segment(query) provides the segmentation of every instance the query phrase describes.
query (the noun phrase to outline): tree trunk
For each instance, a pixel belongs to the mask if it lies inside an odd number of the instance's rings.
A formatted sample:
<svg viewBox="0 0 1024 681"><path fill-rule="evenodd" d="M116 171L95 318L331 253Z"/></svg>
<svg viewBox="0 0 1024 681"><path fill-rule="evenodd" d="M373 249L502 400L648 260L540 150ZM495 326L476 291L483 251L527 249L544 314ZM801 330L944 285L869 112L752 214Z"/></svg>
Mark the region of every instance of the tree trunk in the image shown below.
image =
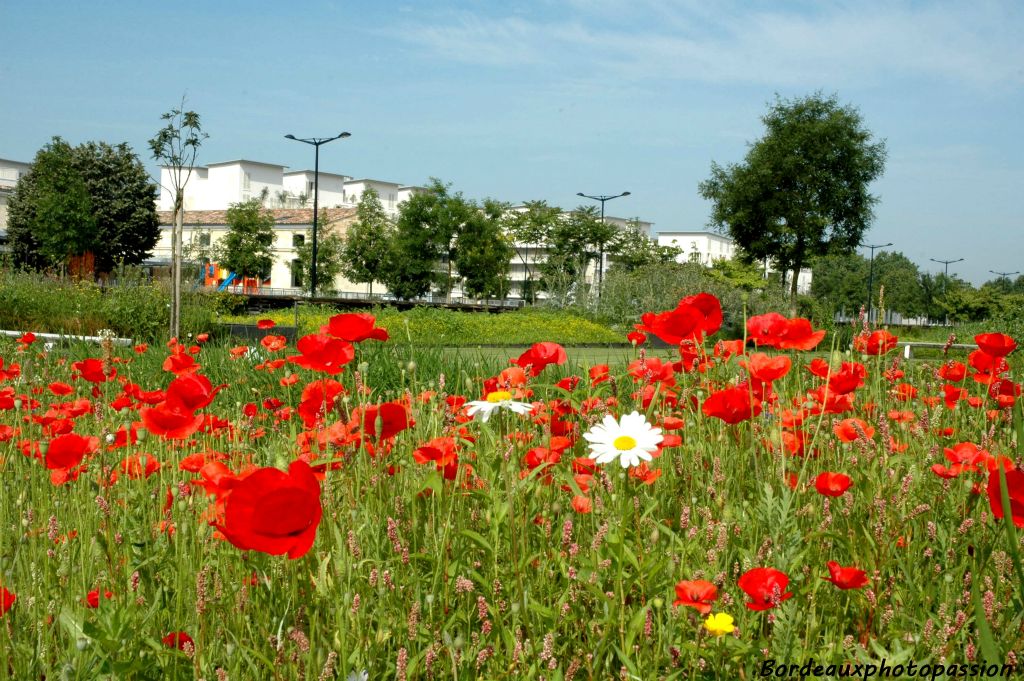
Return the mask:
<svg viewBox="0 0 1024 681"><path fill-rule="evenodd" d="M802 264L798 258L793 263L793 271L790 284L790 318L796 317L797 313L797 302L798 290L799 274ZM785 275L785 271L783 271L783 278Z"/></svg>
<svg viewBox="0 0 1024 681"><path fill-rule="evenodd" d="M178 338L180 330L181 292L181 269L183 230L183 191L179 188L176 193L175 204L175 220L172 232L171 279L171 307L170 334L171 338Z"/></svg>

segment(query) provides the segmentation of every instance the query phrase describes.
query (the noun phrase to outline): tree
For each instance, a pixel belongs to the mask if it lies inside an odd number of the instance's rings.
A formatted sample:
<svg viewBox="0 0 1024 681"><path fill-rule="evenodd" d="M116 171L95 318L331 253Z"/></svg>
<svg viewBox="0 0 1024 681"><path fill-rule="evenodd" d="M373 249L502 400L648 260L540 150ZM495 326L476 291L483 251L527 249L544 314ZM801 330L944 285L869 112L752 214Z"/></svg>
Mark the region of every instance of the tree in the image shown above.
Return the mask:
<svg viewBox="0 0 1024 681"><path fill-rule="evenodd" d="M519 296L525 300L535 301L536 285L534 278L534 270L531 266L531 253L533 264L537 265L536 255L550 240L552 232L561 219L562 212L560 208L548 205L545 201L531 201L524 204L524 211L507 211L502 219L502 227L511 242L517 244L515 252L524 267L524 278Z"/></svg>
<svg viewBox="0 0 1024 681"><path fill-rule="evenodd" d="M547 256L540 268L542 276L542 285L559 306L574 302L583 302L588 291L586 276L591 262L599 258L600 254L618 231L614 225L601 222L597 206L580 206L576 210L559 220L552 230L547 245Z"/></svg>
<svg viewBox="0 0 1024 681"><path fill-rule="evenodd" d="M362 193L357 209L357 220L349 228L344 240L340 259L341 271L350 281L368 284L371 297L373 281L382 281L388 262L390 242L394 228L393 222L384 210L376 190L368 188Z"/></svg>
<svg viewBox="0 0 1024 681"><path fill-rule="evenodd" d="M642 231L637 221L630 222L626 229L620 230L613 236L608 246L608 253L612 262L611 270L623 269L627 271L632 271L644 266L654 264L662 264L674 262L683 250L675 246L660 246Z"/></svg>
<svg viewBox="0 0 1024 681"><path fill-rule="evenodd" d="M795 314L798 273L814 255L850 253L858 246L873 217L872 206L878 201L866 189L883 172L886 152L884 141L873 142L871 133L863 127L860 113L850 106L840 106L836 96L823 97L820 93L799 99L787 100L778 99L763 118L766 135L752 144L743 163L723 168L713 161L710 178L700 184L700 194L713 202L711 225L729 234L739 248L739 256L747 262L770 258L781 272L793 271L790 289L791 312Z"/></svg>
<svg viewBox="0 0 1024 681"><path fill-rule="evenodd" d="M317 280L315 290L319 292L334 293L336 289L336 279L339 274L343 273L343 263L345 244L345 238L340 235L337 230L328 227L323 214L320 214L318 227ZM296 248L298 266L300 270L299 278L303 286L307 286L312 276L312 251L311 230L308 230L305 239Z"/></svg>
<svg viewBox="0 0 1024 681"><path fill-rule="evenodd" d="M159 131L149 142L153 158L164 163L168 167L171 185L168 189L173 195L175 220L172 232L171 279L172 288L170 328L171 338L179 335L181 304L181 281L182 241L184 214L184 191L193 171L199 146L209 136L202 132L199 115L193 111L185 111L185 98L183 97L180 106L162 115L161 120L167 121L167 125Z"/></svg>
<svg viewBox="0 0 1024 681"><path fill-rule="evenodd" d="M882 252L876 254L874 261L875 270L873 291L874 301L873 305L881 306L907 316L917 316L925 314L926 310L924 291L921 284L919 267L900 252Z"/></svg>
<svg viewBox="0 0 1024 681"><path fill-rule="evenodd" d="M51 142L38 152L31 168L18 184L9 206L9 238L15 262L35 269L66 266L70 257L94 254L96 272L111 272L117 264L136 265L149 256L159 237L159 224L155 209L155 188L138 158L127 144L111 145L104 143L90 142L74 147L56 136Z"/></svg>
<svg viewBox="0 0 1024 681"><path fill-rule="evenodd" d="M229 229L226 235L219 241L215 250L218 261L222 266L235 273L238 278L252 277L263 279L269 276L274 261L272 249L275 238L273 216L263 208L259 199L254 198L244 202L233 204L229 207L226 218Z"/></svg>
<svg viewBox="0 0 1024 681"><path fill-rule="evenodd" d="M515 250L501 227L502 216L508 211L508 205L488 198L481 210L472 211L455 238L454 263L463 281L463 289L467 295L477 298L504 298L509 292L508 268Z"/></svg>
<svg viewBox="0 0 1024 681"><path fill-rule="evenodd" d="M839 312L851 317L856 317L861 307L867 308L866 287L868 279L868 260L857 253L845 255L827 254L812 259L812 268L811 295L821 304L832 313Z"/></svg>
<svg viewBox="0 0 1024 681"><path fill-rule="evenodd" d="M402 299L409 299L426 294L434 286L449 295L453 287L453 264L456 258L457 236L470 217L478 208L459 193L450 193L450 185L446 185L436 178L432 178L426 191L416 194L402 204L394 235L391 241L383 281L394 295Z"/></svg>

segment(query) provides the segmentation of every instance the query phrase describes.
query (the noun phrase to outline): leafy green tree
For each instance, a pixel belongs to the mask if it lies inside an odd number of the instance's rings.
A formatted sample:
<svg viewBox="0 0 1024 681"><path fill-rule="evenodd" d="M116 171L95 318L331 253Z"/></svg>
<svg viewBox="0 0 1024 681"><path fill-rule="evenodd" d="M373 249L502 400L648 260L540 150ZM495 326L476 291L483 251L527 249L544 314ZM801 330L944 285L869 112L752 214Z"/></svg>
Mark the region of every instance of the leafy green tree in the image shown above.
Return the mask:
<svg viewBox="0 0 1024 681"><path fill-rule="evenodd" d="M630 272L646 265L675 262L677 257L682 253L682 249L675 246L660 246L642 231L637 221L633 221L625 229L619 230L613 235L608 245L607 252L611 261L610 270L623 269Z"/></svg>
<svg viewBox="0 0 1024 681"><path fill-rule="evenodd" d="M747 292L762 291L768 286L768 282L764 275L762 266L758 263L744 263L740 260L728 258L720 258L713 261L708 270L708 275L715 279Z"/></svg>
<svg viewBox="0 0 1024 681"><path fill-rule="evenodd" d="M514 257L515 250L501 226L502 216L509 211L507 204L488 199L481 210L472 211L457 234L454 252L454 264L462 279L463 289L468 296L478 298L505 298L510 288L508 274L510 260Z"/></svg>
<svg viewBox="0 0 1024 681"><path fill-rule="evenodd" d="M867 297L868 261L857 252L843 255L831 254L816 257L812 261L812 269L811 294L819 303L832 312L856 317L861 307L866 307Z"/></svg>
<svg viewBox="0 0 1024 681"><path fill-rule="evenodd" d="M235 273L238 278L253 277L263 279L269 276L274 260L272 250L275 237L273 216L263 208L259 199L254 198L244 202L232 204L227 213L228 232L218 243L215 249L218 261L222 266Z"/></svg>
<svg viewBox="0 0 1024 681"><path fill-rule="evenodd" d="M791 101L778 99L763 118L766 135L751 145L744 162L724 167L712 162L711 177L700 184L700 194L713 203L711 224L729 234L739 248L739 256L749 262L770 258L778 270L799 272L814 255L850 253L858 246L873 217L872 207L878 200L868 192L868 185L883 173L886 152L884 142L873 142L871 133L863 127L861 115L851 106L841 106L835 96L823 97L820 93ZM790 287L791 312L795 312L798 278L793 275Z"/></svg>
<svg viewBox="0 0 1024 681"><path fill-rule="evenodd" d="M344 273L344 253L346 244L345 239L336 228L328 227L325 218L322 213L319 217L318 234L316 292L335 293L337 288L336 282L338 275ZM304 287L308 287L312 277L312 232L308 229L305 238L296 248L296 262L291 266L299 268L299 279Z"/></svg>
<svg viewBox="0 0 1024 681"><path fill-rule="evenodd" d="M517 245L515 252L524 269L524 278L519 296L534 303L537 287L534 277L538 254L550 240L552 232L561 219L562 212L560 208L548 205L545 201L531 201L524 204L524 211L507 211L502 219L502 226L510 241Z"/></svg>
<svg viewBox="0 0 1024 681"><path fill-rule="evenodd" d="M141 263L152 251L159 238L159 224L155 209L156 190L140 161L127 144L111 145L104 143L90 142L74 147L56 136L51 142L38 152L31 168L18 184L9 206L9 238L15 263L34 268L63 267L70 257L91 253L95 256L95 269L100 272L111 272L118 264L133 265Z"/></svg>
<svg viewBox="0 0 1024 681"><path fill-rule="evenodd" d="M450 186L433 177L426 191L414 195L401 206L394 236L390 243L387 266L382 280L394 295L402 299L409 299L426 294L434 286L444 293L450 293L453 287L453 267L457 254L457 235L478 208L459 193L451 194Z"/></svg>
<svg viewBox="0 0 1024 681"><path fill-rule="evenodd" d="M591 263L597 260L607 244L611 242L617 231L614 225L601 222L597 208L593 206L581 206L558 222L552 230L548 241L546 259L540 268L543 288L550 294L553 302L559 305L584 302L589 293L586 276Z"/></svg>
<svg viewBox="0 0 1024 681"><path fill-rule="evenodd" d="M873 295L874 299L873 305L879 306L884 305L885 309L894 311L907 316L918 316L926 313L926 304L918 266L900 252L879 252L874 259Z"/></svg>
<svg viewBox="0 0 1024 681"><path fill-rule="evenodd" d="M392 221L384 210L376 190L369 188L362 193L357 209L357 221L349 227L343 243L340 257L341 271L349 280L358 283L367 283L372 296L373 282L382 280L389 261L389 250L394 226Z"/></svg>

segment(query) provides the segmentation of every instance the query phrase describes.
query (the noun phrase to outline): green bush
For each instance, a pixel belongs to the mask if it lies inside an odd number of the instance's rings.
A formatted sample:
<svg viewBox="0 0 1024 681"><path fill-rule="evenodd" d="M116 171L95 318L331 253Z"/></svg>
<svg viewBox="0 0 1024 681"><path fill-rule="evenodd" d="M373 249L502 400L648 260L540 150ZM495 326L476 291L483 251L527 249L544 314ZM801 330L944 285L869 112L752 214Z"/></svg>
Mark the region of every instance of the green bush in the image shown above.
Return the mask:
<svg viewBox="0 0 1024 681"><path fill-rule="evenodd" d="M372 312L377 319L377 324L387 330L395 343L431 347L518 346L547 341L551 341L566 345L613 344L626 342L623 334L604 325L571 313L533 308L529 308L497 314L456 311L439 308L418 307L407 311L399 311L392 308L375 308ZM299 310L299 331L304 334L315 332L339 311L329 307L307 306ZM282 325L294 325L294 312L289 309L263 315ZM253 323L253 317L233 316L224 320L238 323Z"/></svg>
<svg viewBox="0 0 1024 681"><path fill-rule="evenodd" d="M95 335L102 329L111 329L119 336L150 342L166 338L169 318L170 297L165 285L146 280L133 273L119 273L118 285L102 287L92 282L28 273L0 272L0 328L15 330L83 335ZM197 333L210 330L216 322L216 314L206 298L198 293L183 296L182 319L182 333Z"/></svg>

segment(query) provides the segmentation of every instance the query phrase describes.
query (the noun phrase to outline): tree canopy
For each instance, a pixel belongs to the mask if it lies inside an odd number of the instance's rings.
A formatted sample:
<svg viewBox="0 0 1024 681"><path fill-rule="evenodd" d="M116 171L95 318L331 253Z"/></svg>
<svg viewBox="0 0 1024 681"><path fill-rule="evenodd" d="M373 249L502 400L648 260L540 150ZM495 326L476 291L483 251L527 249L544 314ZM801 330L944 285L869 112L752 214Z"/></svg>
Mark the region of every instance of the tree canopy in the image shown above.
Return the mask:
<svg viewBox="0 0 1024 681"><path fill-rule="evenodd" d="M150 255L159 238L159 224L155 208L156 188L136 155L126 143L112 145L102 142L89 142L73 147L61 138L55 138L38 152L28 172L19 182L9 203L8 238L15 263L35 269L64 266L70 257L91 253L95 255L95 269L101 272L111 271L117 264L139 264Z"/></svg>
<svg viewBox="0 0 1024 681"><path fill-rule="evenodd" d="M765 135L751 145L743 163L724 167L712 162L711 177L699 185L702 196L713 202L711 225L730 235L739 248L739 256L747 261L770 259L780 271L800 271L813 255L850 253L857 247L870 223L877 198L868 193L868 185L883 173L886 151L884 141L874 141L856 108L840 105L836 96L815 95L786 101L778 98L763 118ZM791 297L795 304L798 277L792 276Z"/></svg>
<svg viewBox="0 0 1024 681"><path fill-rule="evenodd" d="M341 270L350 281L358 283L368 283L371 295L373 282L383 280L385 270L388 264L389 244L394 228L393 223L383 208L377 192L372 188L367 188L361 196L357 209L357 221L349 227L345 237L341 255Z"/></svg>
<svg viewBox="0 0 1024 681"><path fill-rule="evenodd" d="M217 243L216 252L220 265L235 273L239 278L248 277L266 278L270 272L274 261L272 249L275 238L273 216L263 208L259 199L251 199L244 202L232 204L227 213L228 233Z"/></svg>

